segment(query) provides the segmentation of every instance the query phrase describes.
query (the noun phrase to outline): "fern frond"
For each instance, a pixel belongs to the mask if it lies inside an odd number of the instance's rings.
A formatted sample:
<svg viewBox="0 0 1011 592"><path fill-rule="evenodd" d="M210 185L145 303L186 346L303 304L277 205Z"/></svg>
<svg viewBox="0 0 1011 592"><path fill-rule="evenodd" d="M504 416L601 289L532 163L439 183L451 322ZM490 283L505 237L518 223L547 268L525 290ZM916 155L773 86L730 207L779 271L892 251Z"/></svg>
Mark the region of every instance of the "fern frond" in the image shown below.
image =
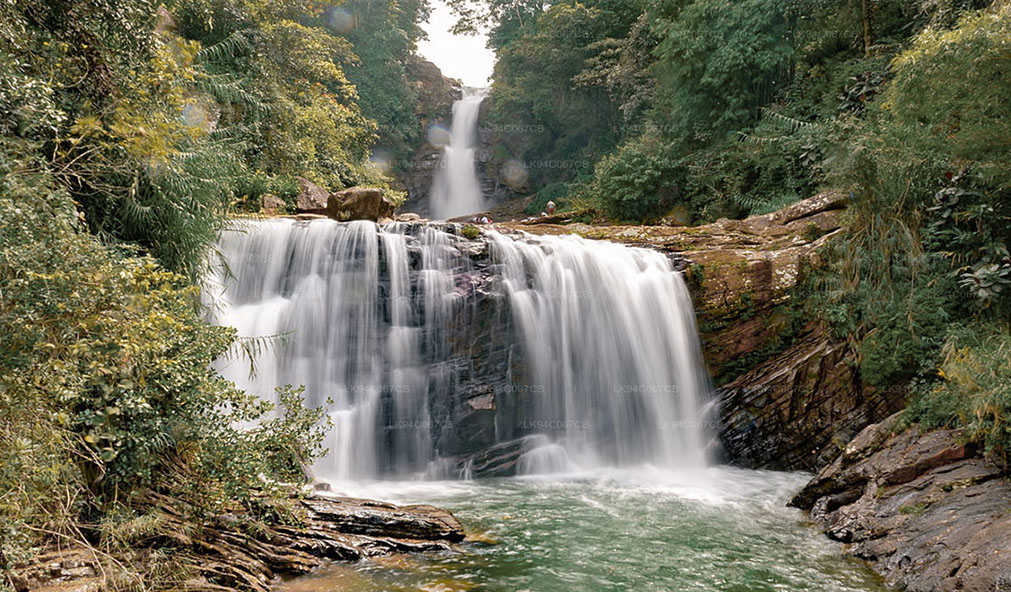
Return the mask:
<svg viewBox="0 0 1011 592"><path fill-rule="evenodd" d="M195 86L201 91L211 96L219 103L240 105L248 108L255 113L262 116L267 116L277 113L277 107L266 102L262 98L246 89L244 81L232 75L222 74L205 74L194 81Z"/></svg>
<svg viewBox="0 0 1011 592"><path fill-rule="evenodd" d="M738 139L743 142L763 145L784 142L787 138L787 136L775 136L767 137L750 135L743 132L738 132Z"/></svg>
<svg viewBox="0 0 1011 592"><path fill-rule="evenodd" d="M290 341L292 331L280 334L257 337L239 337L224 355L224 359L229 361L239 358L249 359L249 379L256 378L256 358L266 352L285 347Z"/></svg>
<svg viewBox="0 0 1011 592"><path fill-rule="evenodd" d="M761 108L762 119L771 120L786 127L789 131L794 132L802 128L812 127L814 123L805 121L784 115L765 107Z"/></svg>
<svg viewBox="0 0 1011 592"><path fill-rule="evenodd" d="M230 59L247 52L251 49L252 45L248 36L251 31L247 29L234 32L221 41L211 46L206 47L199 50L196 55L196 59L198 63L203 63L219 61L226 59Z"/></svg>

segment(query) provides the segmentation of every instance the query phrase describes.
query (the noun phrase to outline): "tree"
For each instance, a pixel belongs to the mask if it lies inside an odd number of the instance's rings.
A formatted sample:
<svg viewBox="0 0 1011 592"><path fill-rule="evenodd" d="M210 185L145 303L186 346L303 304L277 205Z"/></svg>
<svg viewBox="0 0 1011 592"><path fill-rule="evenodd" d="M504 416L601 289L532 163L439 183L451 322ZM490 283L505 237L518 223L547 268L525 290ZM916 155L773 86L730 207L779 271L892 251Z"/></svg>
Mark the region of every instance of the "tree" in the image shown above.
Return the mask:
<svg viewBox="0 0 1011 592"><path fill-rule="evenodd" d="M654 67L658 84L655 119L669 123L673 135L704 144L749 124L757 119L760 107L773 99L788 79L788 65L793 52L784 4L778 0L747 0L729 3L719 0L667 0L657 4L653 17L655 33L661 40L657 48L658 60Z"/></svg>

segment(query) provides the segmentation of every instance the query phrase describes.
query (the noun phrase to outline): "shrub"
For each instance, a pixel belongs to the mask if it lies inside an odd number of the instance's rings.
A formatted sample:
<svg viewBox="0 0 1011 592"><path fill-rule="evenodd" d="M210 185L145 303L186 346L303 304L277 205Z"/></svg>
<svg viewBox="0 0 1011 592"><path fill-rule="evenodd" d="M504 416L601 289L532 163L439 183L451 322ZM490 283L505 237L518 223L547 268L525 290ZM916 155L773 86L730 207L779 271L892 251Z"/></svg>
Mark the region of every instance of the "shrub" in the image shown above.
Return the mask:
<svg viewBox="0 0 1011 592"><path fill-rule="evenodd" d="M302 467L319 452L322 410L304 410L293 389L283 391L284 413L266 422L270 406L237 389L211 369L211 361L226 352L235 338L234 331L205 323L196 288L185 277L166 270L150 257L137 257L135 250L105 246L83 229L70 197L37 168L0 154L0 254L0 427L0 524L0 552L6 562L23 561L41 541L51 536L80 540L79 522L85 514L93 517L140 488L153 487L173 492L201 511L212 511L236 500L253 506L256 495L284 491L278 482L302 480ZM171 478L164 466L181 463L192 473L189 488ZM261 420L260 428L238 428Z"/></svg>
<svg viewBox="0 0 1011 592"><path fill-rule="evenodd" d="M981 444L985 452L1003 461L1006 465L1011 446L1011 332L1007 326L981 326L976 323L955 327L944 346L942 362L937 369L938 381L919 385L905 415L908 420L918 422L927 427L964 427L970 439Z"/></svg>
<svg viewBox="0 0 1011 592"><path fill-rule="evenodd" d="M651 136L643 136L623 145L614 153L601 160L596 166L593 179L587 189L590 199L600 203L607 214L616 219L626 221L637 221L659 217L676 202L681 193L682 175L670 146Z"/></svg>

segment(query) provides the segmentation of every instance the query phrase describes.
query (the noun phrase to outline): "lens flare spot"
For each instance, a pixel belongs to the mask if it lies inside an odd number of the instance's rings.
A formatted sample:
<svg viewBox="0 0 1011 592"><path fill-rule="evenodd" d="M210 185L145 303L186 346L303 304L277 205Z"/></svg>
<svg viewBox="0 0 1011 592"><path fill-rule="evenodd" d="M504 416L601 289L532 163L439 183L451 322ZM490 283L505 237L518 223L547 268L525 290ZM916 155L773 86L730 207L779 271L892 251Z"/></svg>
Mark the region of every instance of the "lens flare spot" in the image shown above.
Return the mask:
<svg viewBox="0 0 1011 592"><path fill-rule="evenodd" d="M353 32L358 26L357 16L345 9L335 7L330 10L327 15L327 24L329 28L338 33L345 34Z"/></svg>

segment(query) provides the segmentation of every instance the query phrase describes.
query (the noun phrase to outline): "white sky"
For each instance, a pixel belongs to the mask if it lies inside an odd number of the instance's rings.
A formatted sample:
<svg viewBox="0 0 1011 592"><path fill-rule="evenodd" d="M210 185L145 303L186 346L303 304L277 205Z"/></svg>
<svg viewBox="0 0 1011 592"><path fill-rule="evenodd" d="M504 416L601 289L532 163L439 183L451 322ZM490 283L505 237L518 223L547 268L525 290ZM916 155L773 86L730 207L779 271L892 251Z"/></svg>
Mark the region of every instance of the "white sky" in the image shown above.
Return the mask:
<svg viewBox="0 0 1011 592"><path fill-rule="evenodd" d="M419 43L419 53L440 68L444 75L461 80L466 86L479 87L487 87L494 67L494 53L486 47L487 37L483 35L456 36L450 33L450 29L457 19L443 0L431 0L432 13L428 23L422 26L428 34L429 40Z"/></svg>

